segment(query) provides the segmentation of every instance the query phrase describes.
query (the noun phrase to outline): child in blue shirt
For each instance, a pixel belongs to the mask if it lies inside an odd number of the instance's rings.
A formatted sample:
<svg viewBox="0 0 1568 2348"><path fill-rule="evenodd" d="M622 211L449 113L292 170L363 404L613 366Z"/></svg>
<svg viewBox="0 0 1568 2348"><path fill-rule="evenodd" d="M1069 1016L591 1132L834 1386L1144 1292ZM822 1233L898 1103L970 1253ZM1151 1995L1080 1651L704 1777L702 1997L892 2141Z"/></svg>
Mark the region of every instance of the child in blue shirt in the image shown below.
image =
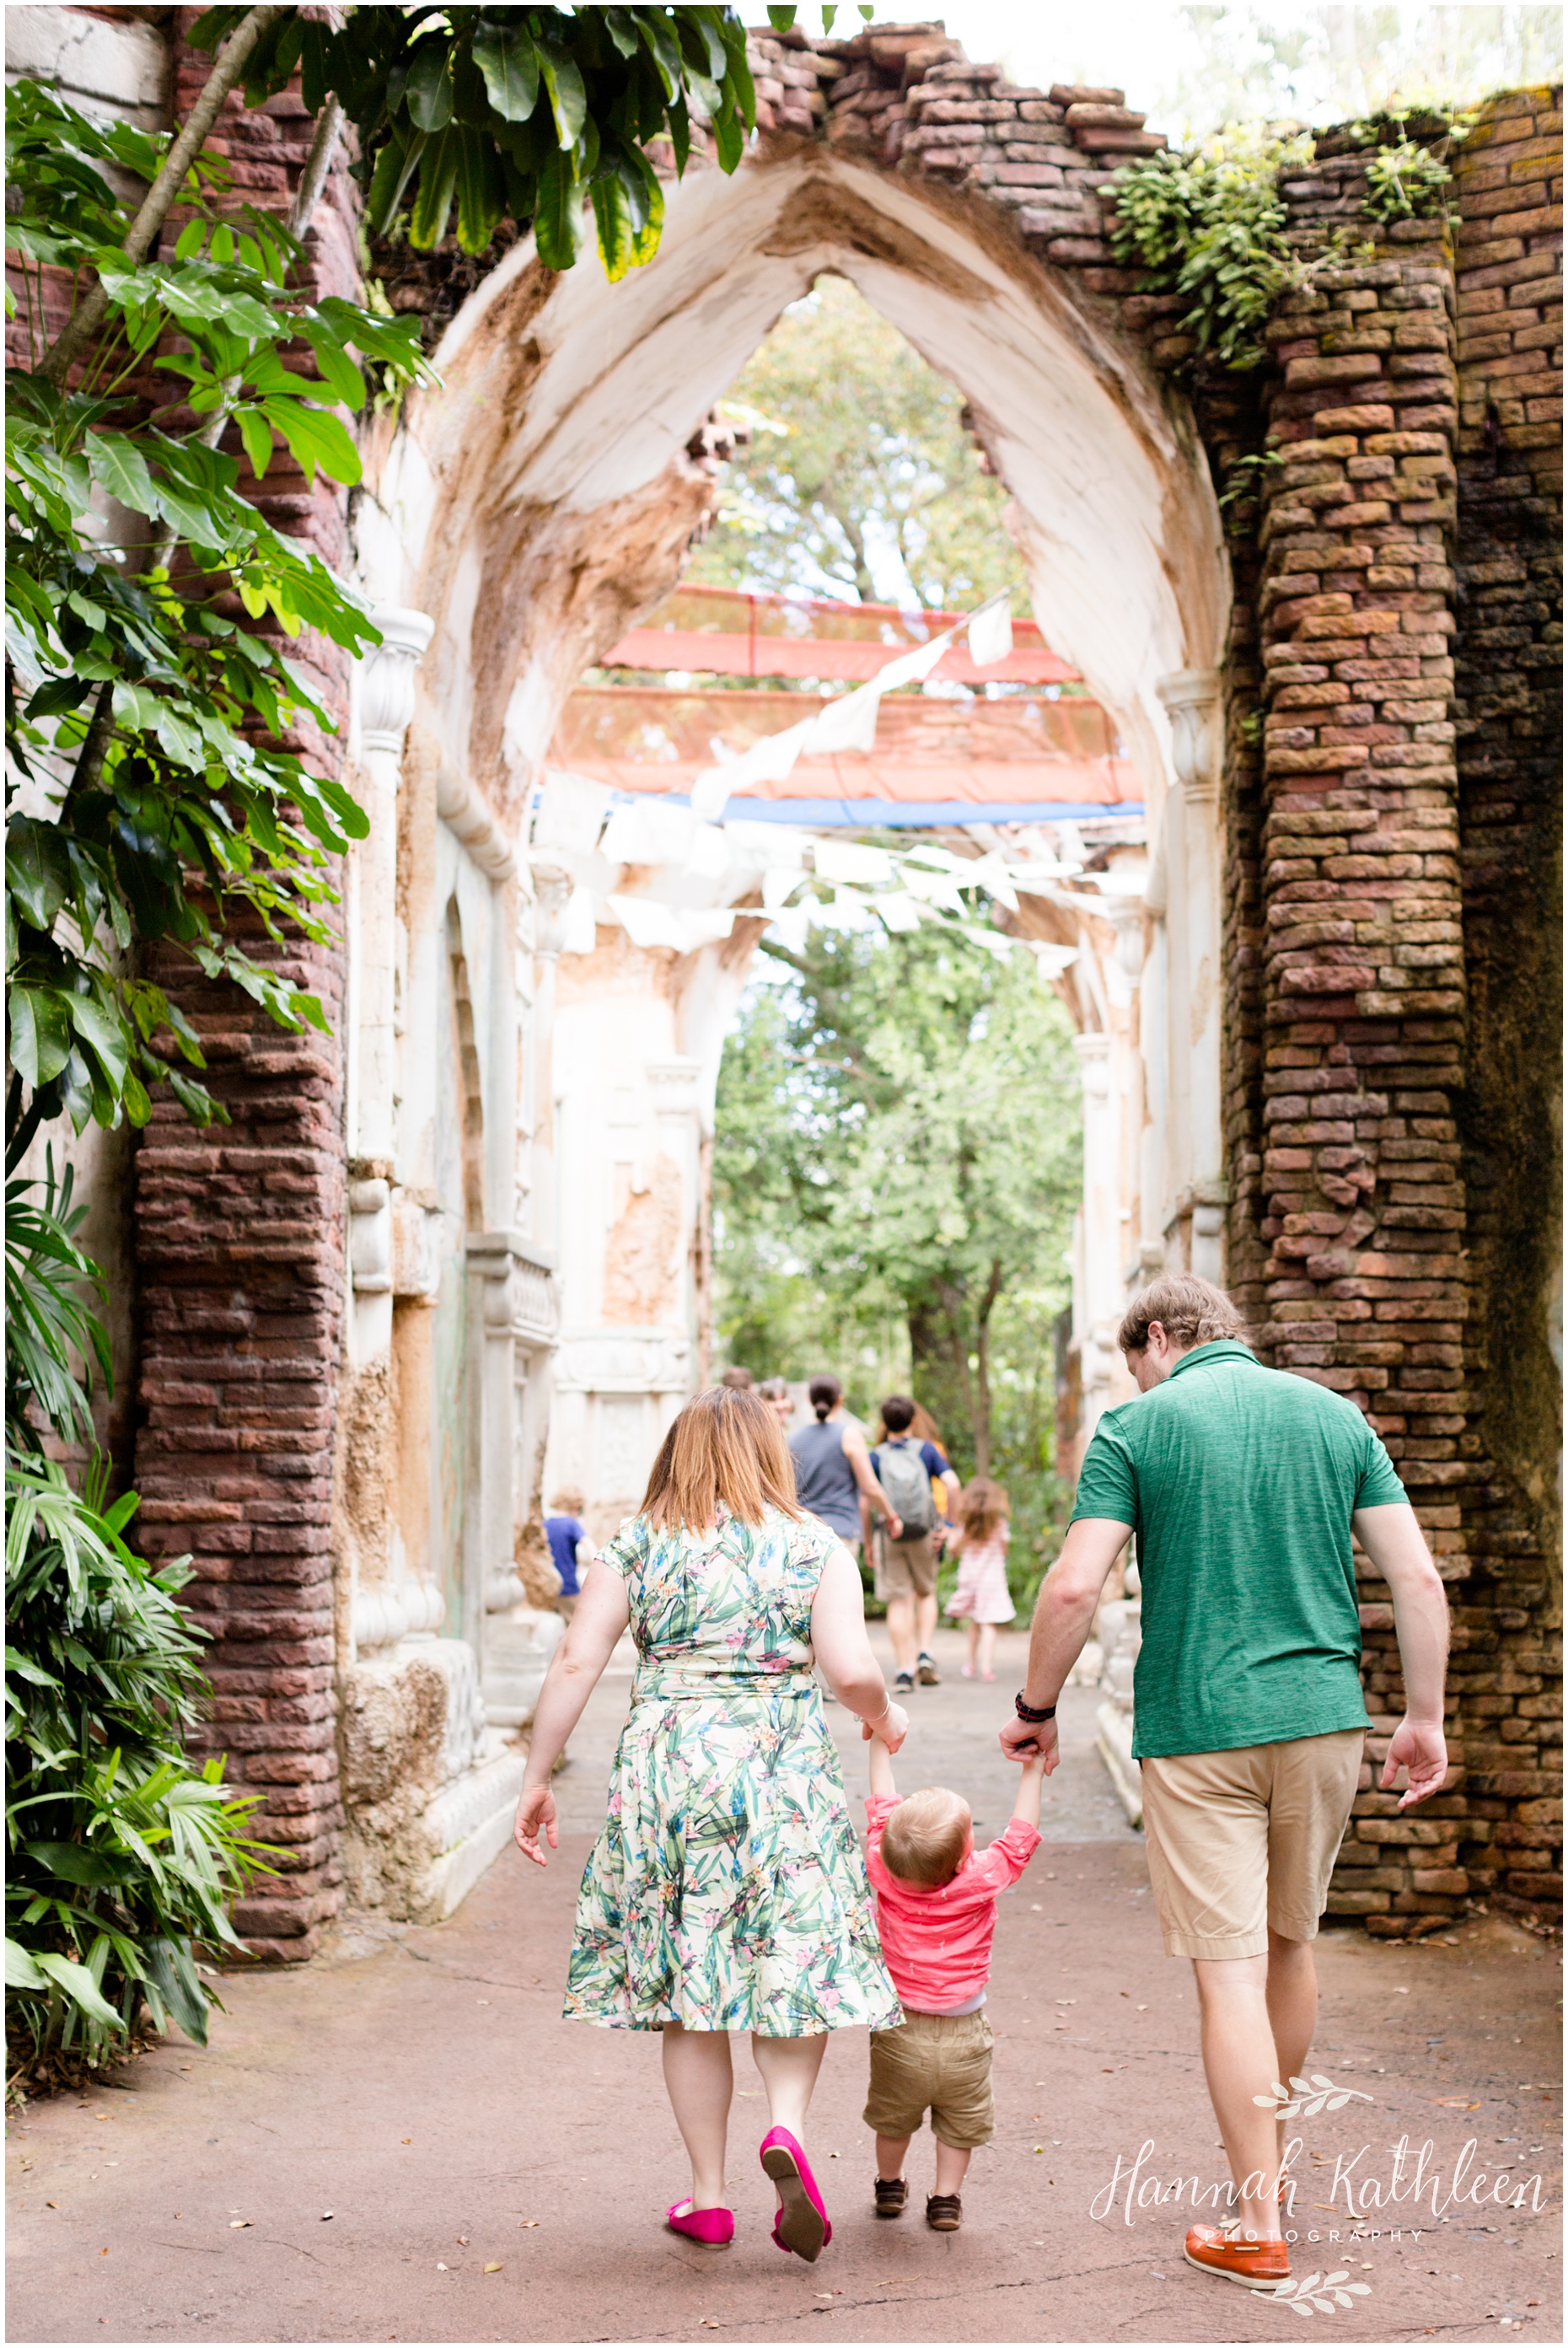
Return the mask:
<svg viewBox="0 0 1568 2348"><path fill-rule="evenodd" d="M570 1620L580 1591L579 1570L579 1546L587 1542L587 1534L580 1515L584 1504L582 1493L572 1487L558 1490L543 1525L551 1554L561 1581L560 1611Z"/></svg>

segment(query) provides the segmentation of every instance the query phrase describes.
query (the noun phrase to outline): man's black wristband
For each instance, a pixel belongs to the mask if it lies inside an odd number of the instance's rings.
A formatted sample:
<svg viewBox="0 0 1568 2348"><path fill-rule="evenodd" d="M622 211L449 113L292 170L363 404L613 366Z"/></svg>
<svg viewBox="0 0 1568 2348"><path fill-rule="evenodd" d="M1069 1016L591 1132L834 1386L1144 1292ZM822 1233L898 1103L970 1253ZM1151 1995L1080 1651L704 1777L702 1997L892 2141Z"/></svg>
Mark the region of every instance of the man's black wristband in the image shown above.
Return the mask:
<svg viewBox="0 0 1568 2348"><path fill-rule="evenodd" d="M1018 1719L1033 1726L1056 1717L1057 1706L1053 1704L1039 1709L1027 1705L1021 1693L1015 1696L1015 1707Z"/></svg>

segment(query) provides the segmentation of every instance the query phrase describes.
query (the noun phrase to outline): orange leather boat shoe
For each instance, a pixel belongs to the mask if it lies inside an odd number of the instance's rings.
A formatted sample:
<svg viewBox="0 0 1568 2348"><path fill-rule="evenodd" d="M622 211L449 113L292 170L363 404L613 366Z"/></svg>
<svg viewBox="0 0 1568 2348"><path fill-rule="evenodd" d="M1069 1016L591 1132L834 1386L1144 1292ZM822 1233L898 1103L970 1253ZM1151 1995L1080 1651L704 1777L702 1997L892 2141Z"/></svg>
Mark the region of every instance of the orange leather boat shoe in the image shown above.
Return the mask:
<svg viewBox="0 0 1568 2348"><path fill-rule="evenodd" d="M1188 2230L1183 2252L1187 2261L1200 2270L1253 2290L1267 2290L1290 2278L1287 2246L1282 2238L1260 2241L1209 2225L1197 2225Z"/></svg>

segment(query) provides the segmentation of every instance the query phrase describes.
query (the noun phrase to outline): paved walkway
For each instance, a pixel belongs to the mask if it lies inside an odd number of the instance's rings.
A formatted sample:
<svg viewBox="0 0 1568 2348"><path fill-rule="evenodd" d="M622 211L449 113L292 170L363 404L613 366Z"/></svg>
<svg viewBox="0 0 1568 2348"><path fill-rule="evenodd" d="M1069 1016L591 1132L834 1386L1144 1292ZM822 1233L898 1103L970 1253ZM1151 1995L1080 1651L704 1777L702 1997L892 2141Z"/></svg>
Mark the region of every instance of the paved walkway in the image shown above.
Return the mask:
<svg viewBox="0 0 1568 2348"><path fill-rule="evenodd" d="M740 2041L730 2174L740 2230L731 2250L706 2253L663 2230L662 2210L684 2188L680 2151L650 2040L560 2022L560 1988L575 1893L627 1684L606 1680L559 1784L567 1825L556 1861L541 1876L507 1852L452 1920L436 1929L346 1935L330 1963L232 1980L209 2052L173 2043L136 2065L126 2086L30 2108L10 2130L9 2339L23 2341L1264 2341L1298 2336L1301 2319L1183 2266L1181 2212L1106 2194L1149 2143L1138 2181L1222 2175L1202 2094L1189 1969L1161 1957L1142 1855L1091 1754L1093 1695L1068 1691L1068 1760L1054 1780L1046 1848L1001 1908L993 1986L998 2136L972 2168L964 2232L948 2238L870 2214L862 2034L846 2032L825 2064L810 2137L837 2231L815 2269L780 2256L767 2238L772 2198L752 2151L764 2125L759 2083ZM1346 2340L1560 2337L1556 1966L1543 1946L1494 1921L1407 1949L1335 1931L1321 1942L1326 2000L1312 2065L1371 2098L1303 2124L1301 2219L1326 2238L1296 2248L1297 2276L1338 2263L1369 2295L1310 2321L1313 2332ZM956 1781L991 1833L1010 1807L1011 1776L986 1747L1017 1674L1017 1652L1002 1656L998 1687L923 1691L902 1782ZM1399 2137L1433 2144L1428 2168L1448 2191L1470 2140L1467 2178L1542 2174L1542 2215L1468 2199L1413 2236L1411 2203L1368 2209L1353 2240L1336 2163L1368 2147L1352 2174L1383 2185ZM919 2139L912 2170L917 2191L928 2184L930 2144ZM857 1746L843 1735L852 1793L864 1786Z"/></svg>

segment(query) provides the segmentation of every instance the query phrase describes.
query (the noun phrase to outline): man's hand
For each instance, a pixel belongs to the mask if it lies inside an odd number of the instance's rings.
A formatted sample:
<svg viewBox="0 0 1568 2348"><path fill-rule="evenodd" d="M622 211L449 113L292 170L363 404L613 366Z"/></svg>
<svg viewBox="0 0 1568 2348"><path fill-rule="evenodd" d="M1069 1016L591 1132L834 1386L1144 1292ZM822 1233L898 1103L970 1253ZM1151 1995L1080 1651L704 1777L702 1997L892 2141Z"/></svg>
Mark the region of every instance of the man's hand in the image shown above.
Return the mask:
<svg viewBox="0 0 1568 2348"><path fill-rule="evenodd" d="M558 1847L557 1812L552 1789L546 1785L531 1787L525 1787L520 1797L514 1828L514 1839L525 1857L542 1868L547 1863L538 1843L542 1827L552 1850Z"/></svg>
<svg viewBox="0 0 1568 2348"><path fill-rule="evenodd" d="M896 1542L903 1538L903 1520L895 1514L890 1514L886 1520L886 1529L888 1537Z"/></svg>
<svg viewBox="0 0 1568 2348"><path fill-rule="evenodd" d="M1445 1740L1440 1725L1414 1721L1407 1714L1390 1741L1380 1780L1382 1789L1391 1789L1399 1766L1408 1768L1408 1784L1398 1803L1401 1812L1440 1790L1449 1766Z"/></svg>
<svg viewBox="0 0 1568 2348"><path fill-rule="evenodd" d="M1058 1764L1060 1756L1057 1719L1038 1724L1030 1724L1016 1717L1000 1731L1002 1751L1008 1759L1026 1765L1037 1760L1045 1775L1050 1775Z"/></svg>

